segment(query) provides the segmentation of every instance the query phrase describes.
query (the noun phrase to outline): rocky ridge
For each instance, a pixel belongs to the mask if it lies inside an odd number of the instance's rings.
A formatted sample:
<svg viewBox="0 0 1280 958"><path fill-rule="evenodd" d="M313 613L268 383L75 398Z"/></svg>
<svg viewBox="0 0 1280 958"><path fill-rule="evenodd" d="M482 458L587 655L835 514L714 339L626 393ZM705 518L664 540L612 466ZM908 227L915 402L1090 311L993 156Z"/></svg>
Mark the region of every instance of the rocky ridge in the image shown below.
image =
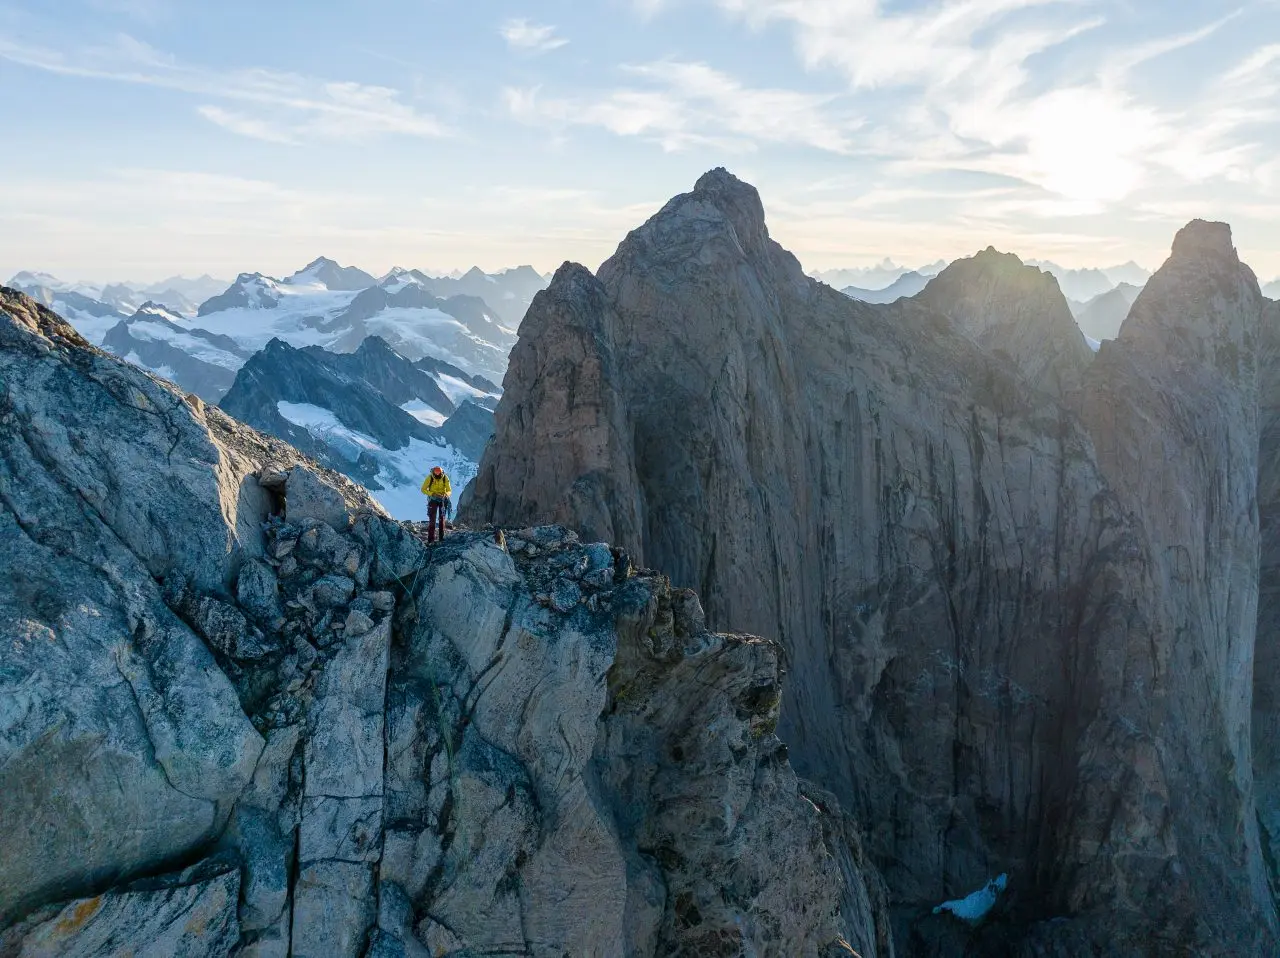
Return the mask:
<svg viewBox="0 0 1280 958"><path fill-rule="evenodd" d="M1274 771L1255 785L1250 752L1268 747L1248 731L1271 680L1253 667L1258 576L1256 351L1264 322L1257 286L1220 224L1193 223L1177 237L1170 261L1144 290L1119 337L1092 360L1054 279L993 252L957 265L922 296L882 307L858 303L804 277L795 259L770 239L757 191L723 171L712 171L629 236L596 274L567 263L530 308L504 384L494 438L463 508L464 519L505 525L551 520L618 544L701 594L712 627L734 626L781 639L791 664L780 724L799 773L830 791L867 826L867 856L883 871L893 905L896 947L912 955L1272 955L1278 923L1256 816L1274 824ZM932 910L1008 873L1008 892L988 920L970 929Z"/></svg>
<svg viewBox="0 0 1280 958"><path fill-rule="evenodd" d="M698 599L603 544L585 544L561 528L460 534L428 550L411 526L389 521L360 488L166 384L93 348L53 314L10 290L0 290L0 553L12 577L0 600L0 955L90 954L283 956L761 954L892 955L880 886L835 798L804 794L775 733L784 667L780 647L764 639L708 632Z"/></svg>

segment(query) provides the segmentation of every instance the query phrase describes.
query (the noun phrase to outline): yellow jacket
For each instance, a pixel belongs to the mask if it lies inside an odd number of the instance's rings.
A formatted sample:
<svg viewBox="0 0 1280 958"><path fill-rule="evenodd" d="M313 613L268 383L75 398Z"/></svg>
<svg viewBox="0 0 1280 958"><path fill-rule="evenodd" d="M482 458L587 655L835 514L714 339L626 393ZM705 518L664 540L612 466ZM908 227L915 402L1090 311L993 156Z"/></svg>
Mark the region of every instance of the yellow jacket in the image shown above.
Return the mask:
<svg viewBox="0 0 1280 958"><path fill-rule="evenodd" d="M421 487L422 494L432 497L451 497L451 484L447 474L442 473L439 477L429 473Z"/></svg>

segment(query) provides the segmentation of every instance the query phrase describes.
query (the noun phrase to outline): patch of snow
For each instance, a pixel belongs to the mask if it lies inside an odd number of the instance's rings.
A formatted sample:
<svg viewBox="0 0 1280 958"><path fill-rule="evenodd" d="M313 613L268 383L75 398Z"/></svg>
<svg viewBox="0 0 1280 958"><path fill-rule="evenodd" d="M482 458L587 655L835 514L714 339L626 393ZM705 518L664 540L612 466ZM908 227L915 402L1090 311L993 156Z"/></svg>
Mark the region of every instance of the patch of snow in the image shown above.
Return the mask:
<svg viewBox="0 0 1280 958"><path fill-rule="evenodd" d="M281 401L276 404L279 414L289 422L301 426L318 438L340 437L371 451L382 449L375 439L345 426L331 410L312 404Z"/></svg>
<svg viewBox="0 0 1280 958"><path fill-rule="evenodd" d="M1101 345L1100 341L1087 336L1085 336L1086 342L1089 348L1095 353L1099 351Z"/></svg>
<svg viewBox="0 0 1280 958"><path fill-rule="evenodd" d="M71 324L73 328L93 344L100 346L107 333L122 320L120 315L100 316L69 307L64 301L56 300L52 309Z"/></svg>
<svg viewBox="0 0 1280 958"><path fill-rule="evenodd" d="M441 389L451 401L458 405L465 399L472 398L487 398L496 394L488 393L465 382L453 376L441 373L434 376Z"/></svg>
<svg viewBox="0 0 1280 958"><path fill-rule="evenodd" d="M198 323L208 331L228 336L250 351L260 350L273 338L279 338L295 347L314 345L324 346L333 341L335 334L323 332L315 328L318 323L335 316L347 308L357 292L335 292L315 286L276 285L275 290L280 296L280 304L268 309L241 307L218 311L199 318Z"/></svg>
<svg viewBox="0 0 1280 958"><path fill-rule="evenodd" d="M442 426L447 419L446 415L435 409L417 398L403 404L399 407L426 425L436 427Z"/></svg>
<svg viewBox="0 0 1280 958"><path fill-rule="evenodd" d="M330 446L340 455L354 462L363 451L373 454L381 466L376 478L381 490L370 490L370 494L396 519L425 519L427 501L420 491L423 480L434 465L440 465L451 478L456 501L465 485L478 473L478 465L445 442L413 439L402 449L388 450L379 445L375 439L343 425L332 411L315 405L282 401L276 404L280 415Z"/></svg>
<svg viewBox="0 0 1280 958"><path fill-rule="evenodd" d="M132 321L128 327L131 335L137 340L167 343L200 361L236 371L244 364L245 360L233 353L228 352L198 337L189 335L183 331L175 330L162 322Z"/></svg>
<svg viewBox="0 0 1280 958"><path fill-rule="evenodd" d="M145 305L139 308L136 315L157 317L163 319L176 325L183 325L189 322L186 317L165 307L153 305Z"/></svg>
<svg viewBox="0 0 1280 958"><path fill-rule="evenodd" d="M427 288L423 282L405 269L397 273L389 274L378 284L390 294L396 294L409 287Z"/></svg>
<svg viewBox="0 0 1280 958"><path fill-rule="evenodd" d="M426 497L421 494L422 482L433 466L440 465L451 480L455 508L463 488L477 475L478 465L443 441L433 442L413 439L406 448L389 452L380 458L384 466L377 476L378 483L385 488L370 493L394 518L424 520L426 515Z"/></svg>
<svg viewBox="0 0 1280 958"><path fill-rule="evenodd" d="M431 307L389 307L378 312L366 322L366 326L370 331L380 335L392 334L411 341L416 340L427 342L420 332L425 328L441 329L446 328L455 330L465 334L469 333L465 325L449 314Z"/></svg>
<svg viewBox="0 0 1280 958"><path fill-rule="evenodd" d="M937 915L945 911L949 912L959 919L971 924L975 924L982 920L993 908L1000 894L1006 890L1008 882L1007 872L1002 874L988 882L983 888L961 899L947 901L933 909L933 914Z"/></svg>
<svg viewBox="0 0 1280 958"><path fill-rule="evenodd" d="M162 365L153 367L143 362L135 351L130 351L123 359L127 362L146 370L162 378L172 381L174 380L174 371L170 367Z"/></svg>

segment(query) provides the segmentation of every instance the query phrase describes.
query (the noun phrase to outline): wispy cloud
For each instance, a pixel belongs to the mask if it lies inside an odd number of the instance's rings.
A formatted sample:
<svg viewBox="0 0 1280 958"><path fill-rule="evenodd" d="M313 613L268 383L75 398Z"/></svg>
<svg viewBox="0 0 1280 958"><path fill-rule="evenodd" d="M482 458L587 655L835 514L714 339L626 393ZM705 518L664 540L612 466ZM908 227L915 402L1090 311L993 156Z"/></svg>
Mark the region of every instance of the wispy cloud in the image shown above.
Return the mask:
<svg viewBox="0 0 1280 958"><path fill-rule="evenodd" d="M178 90L210 99L243 104L239 112L208 104L197 107L199 114L234 133L274 142L295 143L310 139L355 139L384 134L435 137L449 133L437 119L404 102L399 91L386 87L346 81L333 81L264 69L220 71L183 63L127 35L120 35L109 45L83 49L68 53L0 38L0 59L58 74Z"/></svg>
<svg viewBox="0 0 1280 958"><path fill-rule="evenodd" d="M101 12L119 15L147 24L158 23L174 16L173 0L89 0L89 6Z"/></svg>
<svg viewBox="0 0 1280 958"><path fill-rule="evenodd" d="M504 21L499 32L512 49L529 52L542 53L560 48L568 44L570 40L556 35L556 28L552 26L535 24L524 18L515 18Z"/></svg>
<svg viewBox="0 0 1280 958"><path fill-rule="evenodd" d="M291 145L296 145L299 141L272 123L260 118L238 113L213 105L198 106L197 112L211 122L237 135L269 142Z"/></svg>
<svg viewBox="0 0 1280 958"><path fill-rule="evenodd" d="M847 133L859 126L855 118L840 116L833 97L780 89L752 88L705 64L670 60L624 67L623 71L641 83L580 97L543 96L539 88L506 88L503 97L509 113L524 123L599 127L621 136L650 138L670 152L701 145L733 152L753 151L760 143L802 145L836 153L848 153L853 147Z"/></svg>
<svg viewBox="0 0 1280 958"><path fill-rule="evenodd" d="M1059 197L1058 210L1081 215L1133 195L1162 171L1186 180L1238 171L1257 158L1250 143L1236 134L1263 109L1274 107L1271 65L1280 61L1280 47L1263 48L1216 84L1209 83L1191 110L1153 104L1132 91L1130 77L1140 66L1207 40L1240 14L1238 10L1193 30L1108 51L1099 43L1090 57L1095 66L1089 75L1049 79L1039 68L1042 55L1101 29L1106 21L1072 0L942 0L904 12L888 12L878 0L711 0L718 7L756 28L777 23L791 27L797 53L811 70L835 70L854 92L895 89L902 105L893 113L873 115L862 142L904 175L927 170L967 171L1010 178ZM1232 100L1223 84L1249 89Z"/></svg>

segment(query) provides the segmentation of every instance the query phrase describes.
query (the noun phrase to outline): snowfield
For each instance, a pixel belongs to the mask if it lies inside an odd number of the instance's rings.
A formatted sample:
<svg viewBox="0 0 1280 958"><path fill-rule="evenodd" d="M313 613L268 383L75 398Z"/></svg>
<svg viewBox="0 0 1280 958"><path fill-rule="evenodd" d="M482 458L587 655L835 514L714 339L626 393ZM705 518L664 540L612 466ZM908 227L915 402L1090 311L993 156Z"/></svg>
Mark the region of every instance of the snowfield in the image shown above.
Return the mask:
<svg viewBox="0 0 1280 958"><path fill-rule="evenodd" d="M66 320L86 339L93 344L100 346L107 333L125 317L116 314L105 316L99 316L75 308L62 301L55 301L54 306L55 311Z"/></svg>
<svg viewBox="0 0 1280 958"><path fill-rule="evenodd" d="M262 348L274 337L295 347L318 346L337 352L353 352L368 335L379 335L394 349L412 362L427 357L450 363L467 372L491 377L506 366L507 350L472 333L462 321L435 307L386 307L366 319L342 319L359 292L333 291L320 284L272 283L267 291L262 279L242 285L250 297L263 305L232 307L203 315L193 322L200 328L228 337L252 353Z"/></svg>
<svg viewBox="0 0 1280 958"><path fill-rule="evenodd" d="M415 399L402 404L400 408L407 412L415 418L426 425L436 427L443 425L447 418L443 413L431 407L421 400Z"/></svg>
<svg viewBox="0 0 1280 958"><path fill-rule="evenodd" d="M455 405L460 405L465 399L473 399L496 398L498 394L488 393L457 378L446 374L439 374L434 377L444 393Z"/></svg>
<svg viewBox="0 0 1280 958"><path fill-rule="evenodd" d="M261 349L273 338L279 338L295 347L326 346L339 337L315 327L345 311L357 294L353 292L335 292L319 285L274 284L274 290L279 296L279 305L238 307L218 311L198 317L193 324L211 332L227 336L252 352Z"/></svg>
<svg viewBox="0 0 1280 958"><path fill-rule="evenodd" d="M233 371L238 370L246 361L239 356L218 347L197 336L174 329L160 322L148 322L144 320L129 323L130 334L137 340L167 343L200 361L220 366Z"/></svg>
<svg viewBox="0 0 1280 958"><path fill-rule="evenodd" d="M451 478L455 499L478 471L477 465L446 443L412 439L403 449L384 449L374 438L345 427L330 410L316 405L281 401L277 403L277 410L286 420L305 429L314 437L326 443L345 459L353 462L363 453L371 453L381 465L376 480L384 488L368 491L396 519L424 519L426 506L420 490L423 479L435 465L440 465Z"/></svg>
<svg viewBox="0 0 1280 958"><path fill-rule="evenodd" d="M122 358L126 361L148 371L164 379L172 381L174 378L174 370L170 367L164 365L153 367L142 361L136 352L131 352Z"/></svg>

